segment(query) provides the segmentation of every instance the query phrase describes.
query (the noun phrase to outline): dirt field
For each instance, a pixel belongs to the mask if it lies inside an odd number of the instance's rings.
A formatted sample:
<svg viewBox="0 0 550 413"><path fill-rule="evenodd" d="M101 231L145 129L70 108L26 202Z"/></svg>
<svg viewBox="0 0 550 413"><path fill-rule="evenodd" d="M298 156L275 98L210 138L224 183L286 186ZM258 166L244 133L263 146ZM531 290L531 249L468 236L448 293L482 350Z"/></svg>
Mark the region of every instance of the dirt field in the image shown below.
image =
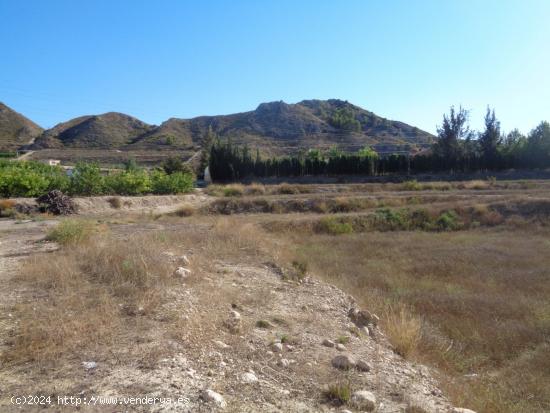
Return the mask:
<svg viewBox="0 0 550 413"><path fill-rule="evenodd" d="M336 184L211 187L188 196L128 198L115 203L107 197L79 199L80 216L53 236L50 230L63 219L48 217L0 220L1 342L0 392L3 411L20 411L8 401L13 394L131 396L186 397L180 405L130 406L129 411L210 411L218 409L226 411L369 411L350 395L361 389L374 393L378 412L450 412L451 404L483 412L550 412L550 359L549 254L550 181L479 180L463 182ZM347 314L352 307L367 309L380 316L380 328L363 329ZM336 369L330 360L344 353L369 364L369 371ZM224 403L208 400L207 388L223 395ZM326 339L345 347L343 351L321 344ZM85 405L82 411L105 411L104 407ZM179 266L186 269L180 276L172 275Z"/></svg>

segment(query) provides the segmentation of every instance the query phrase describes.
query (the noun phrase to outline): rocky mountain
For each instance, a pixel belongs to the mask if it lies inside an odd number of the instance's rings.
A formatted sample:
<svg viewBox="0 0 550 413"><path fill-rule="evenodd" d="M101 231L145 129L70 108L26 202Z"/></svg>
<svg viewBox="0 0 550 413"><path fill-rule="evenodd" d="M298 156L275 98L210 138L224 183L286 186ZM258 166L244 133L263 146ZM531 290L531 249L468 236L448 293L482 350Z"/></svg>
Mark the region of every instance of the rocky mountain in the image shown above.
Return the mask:
<svg viewBox="0 0 550 413"><path fill-rule="evenodd" d="M108 149L119 148L132 143L137 138L151 131L154 127L143 122L133 117L120 113L111 112L100 115L90 116L84 116L59 124L43 133L34 143L33 149L52 148L99 148Z"/></svg>
<svg viewBox="0 0 550 413"><path fill-rule="evenodd" d="M227 115L205 116L188 119L171 118L158 126L150 125L130 116L118 113L110 113L94 116L84 116L59 124L43 133L33 145L32 149L57 148L108 149L133 150L198 149L210 127L221 139L229 139L238 144L246 144L265 153L281 155L294 152L299 149L320 148L336 145L345 150L356 150L368 144L380 151L411 150L427 147L434 140L432 135L408 124L383 118L346 101L332 99L328 100L307 100L294 104L279 102L262 103L253 111Z"/></svg>
<svg viewBox="0 0 550 413"><path fill-rule="evenodd" d="M347 150L356 150L367 144L372 145L379 150L390 150L420 148L428 146L434 138L431 134L402 122L388 120L347 102L339 100L307 100L294 104L288 104L281 101L260 104L254 111L220 116L204 116L191 119L170 119L134 143L135 147L151 147L161 145L198 145L210 126L221 138L231 138L235 143L245 144L275 153L290 153L300 148L323 147L338 145Z"/></svg>
<svg viewBox="0 0 550 413"><path fill-rule="evenodd" d="M16 112L4 104L0 102L0 151L10 151L18 148L31 142L43 132L42 128L22 115Z"/></svg>

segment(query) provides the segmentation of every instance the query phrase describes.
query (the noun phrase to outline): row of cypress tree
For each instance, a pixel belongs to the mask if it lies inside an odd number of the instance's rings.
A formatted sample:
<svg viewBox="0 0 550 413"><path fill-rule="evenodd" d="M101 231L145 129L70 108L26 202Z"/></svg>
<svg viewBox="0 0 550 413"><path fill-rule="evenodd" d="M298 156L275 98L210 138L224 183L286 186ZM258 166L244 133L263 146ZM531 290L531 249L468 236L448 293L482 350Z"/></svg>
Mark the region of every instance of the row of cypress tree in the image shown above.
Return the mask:
<svg viewBox="0 0 550 413"><path fill-rule="evenodd" d="M248 146L236 146L229 140L223 141L213 137L213 132L209 130L203 163L209 165L211 177L217 181L233 181L253 177L295 177L311 175L363 175L412 174L416 173L496 171L510 169L550 168L550 123L542 122L525 137L517 129L507 134L502 133L494 110L487 109L484 131L479 133L471 131L468 125L468 112L460 107L457 112L452 106L450 113L445 115L436 140L429 151L417 155L401 154L393 154L381 156L368 147L353 153L347 153L334 148L324 152L314 149L293 156L270 158L262 158L258 152L253 156Z"/></svg>

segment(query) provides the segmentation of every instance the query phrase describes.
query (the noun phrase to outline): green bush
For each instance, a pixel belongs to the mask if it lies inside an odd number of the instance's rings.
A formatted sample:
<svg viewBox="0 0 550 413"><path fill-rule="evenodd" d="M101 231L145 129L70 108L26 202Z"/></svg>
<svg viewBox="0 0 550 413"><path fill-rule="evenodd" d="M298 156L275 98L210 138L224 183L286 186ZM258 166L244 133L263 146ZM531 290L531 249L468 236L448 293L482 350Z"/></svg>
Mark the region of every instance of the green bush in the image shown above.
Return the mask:
<svg viewBox="0 0 550 413"><path fill-rule="evenodd" d="M66 190L69 184L69 180L62 168L56 166L52 166L30 161L20 162L2 161L0 164L0 196L5 197L36 197L54 189Z"/></svg>
<svg viewBox="0 0 550 413"><path fill-rule="evenodd" d="M60 222L58 225L48 232L46 239L48 240L57 242L63 245L70 245L79 243L85 241L90 238L94 231L95 226L93 222L73 219L69 219Z"/></svg>
<svg viewBox="0 0 550 413"><path fill-rule="evenodd" d="M194 177L191 173L176 172L171 174L167 174L162 171L154 171L151 175L151 180L152 192L156 194L172 194L183 193L191 191L193 187Z"/></svg>
<svg viewBox="0 0 550 413"><path fill-rule="evenodd" d="M325 217L319 221L319 226L318 228L321 232L333 235L348 234L353 232L353 226L348 222L340 222L337 218L331 217Z"/></svg>
<svg viewBox="0 0 550 413"><path fill-rule="evenodd" d="M402 211L394 210L387 208L383 208L376 211L375 219L376 225L385 230L396 230L407 229L408 225L408 220L406 216L406 212Z"/></svg>
<svg viewBox="0 0 550 413"><path fill-rule="evenodd" d="M130 169L125 171L111 174L104 178L104 193L126 195L139 195L151 192L151 180L148 173L146 171L139 169Z"/></svg>
<svg viewBox="0 0 550 413"><path fill-rule="evenodd" d="M452 211L446 211L441 214L436 221L436 225L438 229L443 230L455 230L459 229L462 225L456 212L451 210Z"/></svg>
<svg viewBox="0 0 550 413"><path fill-rule="evenodd" d="M79 162L74 169L70 181L69 192L73 195L100 195L105 193L105 179L101 174L99 166L97 163L87 163Z"/></svg>
<svg viewBox="0 0 550 413"><path fill-rule="evenodd" d="M410 191L419 191L423 189L423 186L416 181L418 180L411 180L403 182L402 187L403 190Z"/></svg>

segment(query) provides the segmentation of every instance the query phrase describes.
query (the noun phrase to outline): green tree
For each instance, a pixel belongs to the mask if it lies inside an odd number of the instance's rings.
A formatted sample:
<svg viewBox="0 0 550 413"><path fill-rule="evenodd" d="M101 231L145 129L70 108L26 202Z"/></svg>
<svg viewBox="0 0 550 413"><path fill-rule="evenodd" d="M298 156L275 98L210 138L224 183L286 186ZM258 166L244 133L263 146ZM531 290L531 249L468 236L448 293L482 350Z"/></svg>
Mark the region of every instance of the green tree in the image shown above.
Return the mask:
<svg viewBox="0 0 550 413"><path fill-rule="evenodd" d="M482 155L484 166L488 169L495 169L498 165L498 158L499 154L498 149L502 140L500 128L500 122L496 119L495 112L488 107L485 117L485 130L480 134L478 139Z"/></svg>
<svg viewBox="0 0 550 413"><path fill-rule="evenodd" d="M202 178L206 167L209 166L210 160L211 151L214 144L217 139L217 135L213 131L212 127L209 125L207 132L204 137L202 143L200 159L198 175Z"/></svg>
<svg viewBox="0 0 550 413"><path fill-rule="evenodd" d="M462 154L463 144L466 139L471 139L472 133L469 128L468 123L468 112L460 106L457 113L452 105L449 115L444 114L443 119L443 124L437 128L438 138L433 148L435 153L445 161L448 169L453 169L458 165L458 161Z"/></svg>

